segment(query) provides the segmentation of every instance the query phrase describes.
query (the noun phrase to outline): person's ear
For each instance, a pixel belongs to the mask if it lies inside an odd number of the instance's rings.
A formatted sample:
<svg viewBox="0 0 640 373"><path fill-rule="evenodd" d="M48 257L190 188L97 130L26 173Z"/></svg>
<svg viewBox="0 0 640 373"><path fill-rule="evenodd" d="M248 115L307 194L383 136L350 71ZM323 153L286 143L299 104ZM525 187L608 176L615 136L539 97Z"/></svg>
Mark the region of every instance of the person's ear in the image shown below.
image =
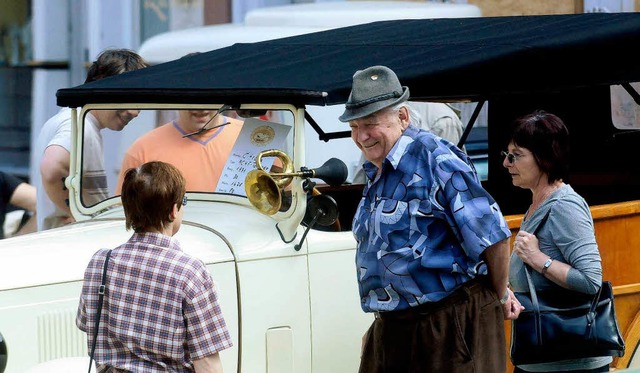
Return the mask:
<svg viewBox="0 0 640 373"><path fill-rule="evenodd" d="M410 118L409 111L407 106L403 106L399 109L398 114L399 118L401 122L402 128L403 130L407 128L410 122Z"/></svg>
<svg viewBox="0 0 640 373"><path fill-rule="evenodd" d="M169 215L169 221L172 222L175 220L178 214L179 209L177 204L174 204L171 211Z"/></svg>

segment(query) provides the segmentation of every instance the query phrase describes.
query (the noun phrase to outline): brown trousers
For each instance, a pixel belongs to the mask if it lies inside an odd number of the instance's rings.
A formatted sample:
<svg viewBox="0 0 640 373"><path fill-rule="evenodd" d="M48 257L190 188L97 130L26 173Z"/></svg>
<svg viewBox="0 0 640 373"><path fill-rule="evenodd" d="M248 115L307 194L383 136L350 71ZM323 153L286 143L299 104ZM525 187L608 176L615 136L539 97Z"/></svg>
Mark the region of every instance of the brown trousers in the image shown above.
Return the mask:
<svg viewBox="0 0 640 373"><path fill-rule="evenodd" d="M376 313L376 318L368 331L360 366L360 373L383 373L427 372L431 373L452 372L476 372L497 373L506 372L506 360L504 326L504 315L497 296L487 279L482 278L470 281L439 302L425 304L408 310Z"/></svg>

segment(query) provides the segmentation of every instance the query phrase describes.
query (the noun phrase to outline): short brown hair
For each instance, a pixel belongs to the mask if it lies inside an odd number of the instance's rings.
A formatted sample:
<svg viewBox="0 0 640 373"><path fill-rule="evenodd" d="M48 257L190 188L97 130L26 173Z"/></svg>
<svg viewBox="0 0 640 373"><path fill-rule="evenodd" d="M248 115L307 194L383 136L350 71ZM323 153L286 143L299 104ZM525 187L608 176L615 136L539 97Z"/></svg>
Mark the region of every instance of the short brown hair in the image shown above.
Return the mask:
<svg viewBox="0 0 640 373"><path fill-rule="evenodd" d="M100 53L100 54L90 67L87 73L85 83L87 83L105 78L111 76L148 67L148 63L139 55L134 51L127 49L107 49Z"/></svg>
<svg viewBox="0 0 640 373"><path fill-rule="evenodd" d="M163 229L166 223L170 222L170 215L174 204L178 205L178 209L182 208L182 201L186 191L186 180L176 167L167 163L158 161L146 162L138 167L127 170L122 187L121 197L124 208L127 229L132 229L136 232L140 233L154 230L158 231Z"/></svg>
<svg viewBox="0 0 640 373"><path fill-rule="evenodd" d="M541 171L547 174L549 185L557 180L563 180L568 176L570 151L569 144L569 132L563 121L557 116L542 110L536 110L530 114L517 118L512 125L512 130L509 141L515 145L528 149L532 154L537 164Z"/></svg>

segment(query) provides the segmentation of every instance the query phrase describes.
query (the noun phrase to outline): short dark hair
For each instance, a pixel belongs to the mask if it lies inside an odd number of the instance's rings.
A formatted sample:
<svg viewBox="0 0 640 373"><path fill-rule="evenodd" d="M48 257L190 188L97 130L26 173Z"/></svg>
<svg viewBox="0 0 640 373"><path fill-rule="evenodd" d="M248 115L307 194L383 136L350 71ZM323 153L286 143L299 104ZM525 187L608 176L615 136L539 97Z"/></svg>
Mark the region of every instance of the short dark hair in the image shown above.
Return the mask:
<svg viewBox="0 0 640 373"><path fill-rule="evenodd" d="M111 76L148 67L148 63L134 51L127 49L106 49L99 55L89 68L85 82L86 83L102 79Z"/></svg>
<svg viewBox="0 0 640 373"><path fill-rule="evenodd" d="M178 209L182 208L182 203L186 190L186 181L180 171L173 165L158 161L146 162L138 167L127 170L122 186L121 197L124 209L127 229L131 229L139 233L163 229L166 223L170 222L170 215L174 204L178 205Z"/></svg>
<svg viewBox="0 0 640 373"><path fill-rule="evenodd" d="M570 151L569 140L569 132L563 121L557 116L542 110L537 110L532 113L521 117L514 121L510 137L509 142L517 146L525 148L532 152L537 164L540 168L542 172L546 173L550 184L557 180L564 179L568 176Z"/></svg>

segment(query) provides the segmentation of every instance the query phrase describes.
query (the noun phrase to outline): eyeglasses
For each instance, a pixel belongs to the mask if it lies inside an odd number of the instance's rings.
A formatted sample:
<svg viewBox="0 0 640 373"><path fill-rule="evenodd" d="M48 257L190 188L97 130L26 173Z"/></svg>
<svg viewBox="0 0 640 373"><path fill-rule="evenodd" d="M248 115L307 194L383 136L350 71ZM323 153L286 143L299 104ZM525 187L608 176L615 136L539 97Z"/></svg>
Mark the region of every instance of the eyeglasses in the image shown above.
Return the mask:
<svg viewBox="0 0 640 373"><path fill-rule="evenodd" d="M501 151L501 153L500 153L503 158L507 158L507 161L511 164L515 163L517 161L522 157L525 155L510 153L505 151Z"/></svg>
<svg viewBox="0 0 640 373"><path fill-rule="evenodd" d="M186 206L188 201L187 196L185 195L182 200L182 206Z"/></svg>

